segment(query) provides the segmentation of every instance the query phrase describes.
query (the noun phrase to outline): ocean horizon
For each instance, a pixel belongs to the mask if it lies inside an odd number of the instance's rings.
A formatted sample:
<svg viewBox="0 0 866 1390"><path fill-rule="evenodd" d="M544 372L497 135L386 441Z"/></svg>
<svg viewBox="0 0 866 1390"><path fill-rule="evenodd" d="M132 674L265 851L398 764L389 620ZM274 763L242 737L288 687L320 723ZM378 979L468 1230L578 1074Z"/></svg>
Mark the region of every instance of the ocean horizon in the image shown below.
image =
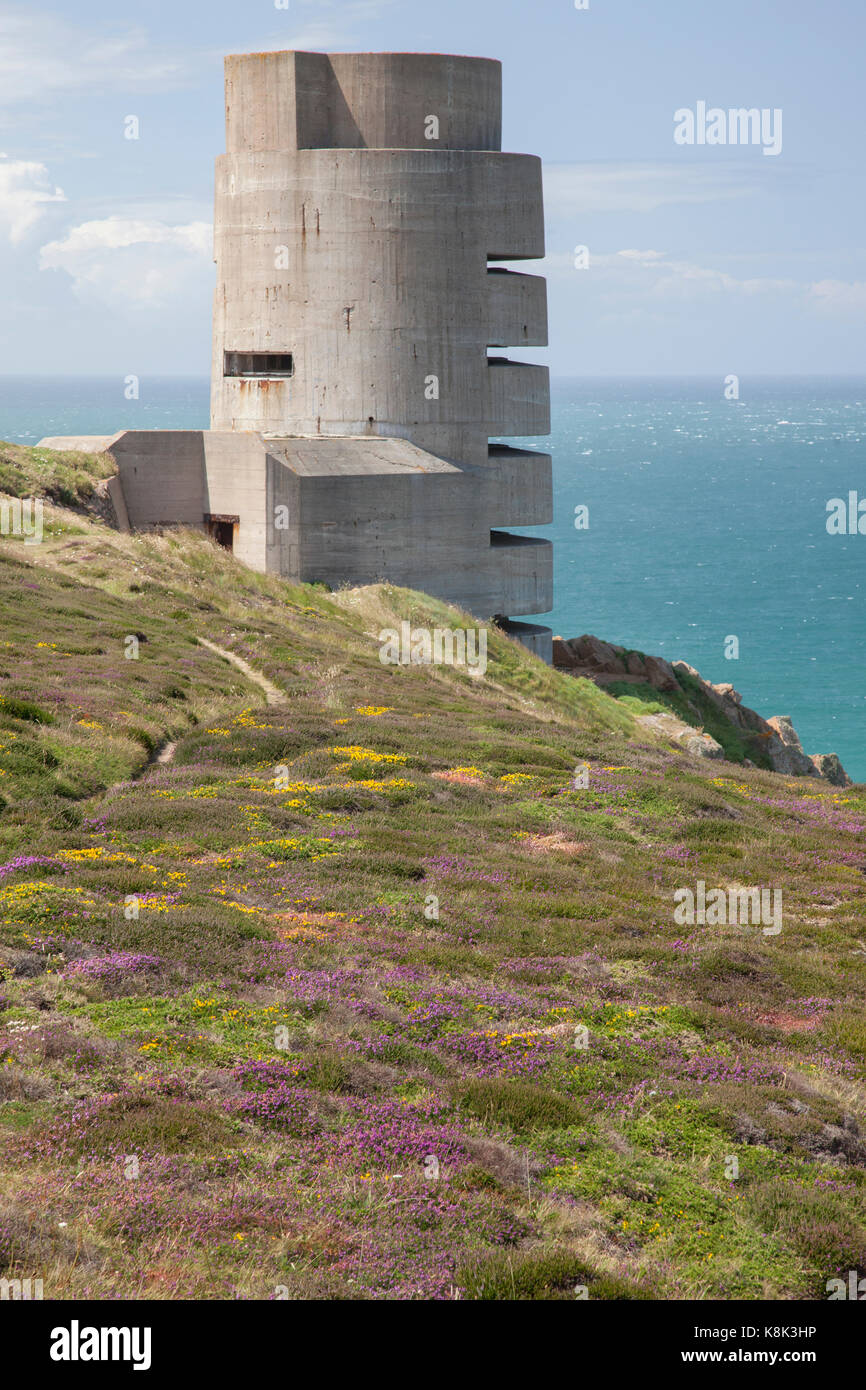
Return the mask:
<svg viewBox="0 0 866 1390"><path fill-rule="evenodd" d="M737 401L725 399L723 377L552 377L552 431L548 440L502 441L552 453L555 521L548 527L513 528L554 540L554 610L537 618L567 638L587 632L627 647L691 663L706 679L732 684L761 715L789 714L808 753L837 753L854 780L866 780L866 752L862 737L866 700L866 644L861 555L866 536L827 534L827 503L858 491L866 427L866 376L742 377ZM141 376L138 400L125 400L123 377L0 376L0 439L29 446L48 435L112 433L119 429L195 429L209 426L209 378ZM575 529L577 508L588 508L587 529ZM739 659L726 659L731 637L738 638Z"/></svg>

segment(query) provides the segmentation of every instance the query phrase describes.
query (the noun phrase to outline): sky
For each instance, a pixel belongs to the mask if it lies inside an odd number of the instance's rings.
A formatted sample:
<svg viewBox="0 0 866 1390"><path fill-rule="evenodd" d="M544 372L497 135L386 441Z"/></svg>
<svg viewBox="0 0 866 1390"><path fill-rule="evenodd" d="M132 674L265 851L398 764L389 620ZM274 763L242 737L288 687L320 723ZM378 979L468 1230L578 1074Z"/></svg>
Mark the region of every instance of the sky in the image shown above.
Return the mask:
<svg viewBox="0 0 866 1390"><path fill-rule="evenodd" d="M435 51L494 57L504 64L504 149L540 155L544 162L547 258L518 268L548 275L550 347L509 355L548 363L557 376L858 374L866 372L866 109L862 83L866 6L858 0L580 0L438 0L150 0L134 7L101 0L34 7L0 2L0 373L207 375L210 363L213 163L224 148L223 55L269 49ZM678 143L701 102L709 112L745 107L767 112L767 138L759 144Z"/></svg>

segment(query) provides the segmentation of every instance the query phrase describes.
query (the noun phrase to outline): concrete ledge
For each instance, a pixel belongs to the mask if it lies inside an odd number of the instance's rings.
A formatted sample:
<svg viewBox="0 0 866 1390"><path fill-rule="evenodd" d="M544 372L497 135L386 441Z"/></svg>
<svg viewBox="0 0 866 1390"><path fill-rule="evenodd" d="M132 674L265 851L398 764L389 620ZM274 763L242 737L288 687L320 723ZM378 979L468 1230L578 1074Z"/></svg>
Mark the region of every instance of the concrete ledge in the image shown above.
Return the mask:
<svg viewBox="0 0 866 1390"><path fill-rule="evenodd" d="M550 433L550 403L549 370L546 366L509 361L503 358L489 358L488 363L488 433L490 437L546 435Z"/></svg>
<svg viewBox="0 0 866 1390"><path fill-rule="evenodd" d="M534 525L549 525L553 520L552 474L551 455L494 444L489 446L488 460L492 484L487 512L490 527Z"/></svg>
<svg viewBox="0 0 866 1390"><path fill-rule="evenodd" d="M487 190L485 202L487 260L541 259L545 254L545 238L541 160L537 156L518 154L487 155Z"/></svg>
<svg viewBox="0 0 866 1390"><path fill-rule="evenodd" d="M521 274L500 268L490 268L488 272L489 303L487 337L488 346L545 346L548 341L547 294L545 277Z"/></svg>
<svg viewBox="0 0 866 1390"><path fill-rule="evenodd" d="M498 611L512 615L545 613L553 607L553 547L550 541L534 537L520 536L494 530L491 534L491 549L493 561L504 598L502 607Z"/></svg>
<svg viewBox="0 0 866 1390"><path fill-rule="evenodd" d="M499 627L508 636L519 642L548 665L552 665L552 629L542 625L506 620L500 620Z"/></svg>

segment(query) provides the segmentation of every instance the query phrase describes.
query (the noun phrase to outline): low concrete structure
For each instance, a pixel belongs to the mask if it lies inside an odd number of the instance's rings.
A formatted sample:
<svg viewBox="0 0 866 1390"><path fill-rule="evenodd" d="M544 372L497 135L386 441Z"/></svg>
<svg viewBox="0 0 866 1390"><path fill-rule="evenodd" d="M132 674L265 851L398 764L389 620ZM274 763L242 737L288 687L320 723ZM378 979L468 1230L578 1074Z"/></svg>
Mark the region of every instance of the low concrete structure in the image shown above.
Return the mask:
<svg viewBox="0 0 866 1390"><path fill-rule="evenodd" d="M491 470L456 466L402 439L363 437L281 437L209 431L129 431L111 445L128 513L138 529L181 525L207 528L249 566L297 580L358 585L383 581L417 588L459 605L479 616L537 612L551 590L551 544L490 529L490 518L508 515L508 501ZM510 491L523 504L527 500L516 483ZM218 530L230 525L231 536Z"/></svg>
<svg viewBox="0 0 866 1390"><path fill-rule="evenodd" d="M217 161L215 212L215 290L210 431L130 431L104 442L116 459L129 523L136 529L179 524L206 528L245 563L299 581L357 584L386 579L455 602L480 619L542 613L552 606L551 543L500 529L552 521L550 456L507 446L502 440L550 432L548 369L504 358L501 348L547 343L546 282L494 263L544 256L544 235L540 160L501 152L501 67L491 60L420 54L332 54L280 52L231 56L226 61L226 154ZM513 633L550 661L550 631L516 623Z"/></svg>

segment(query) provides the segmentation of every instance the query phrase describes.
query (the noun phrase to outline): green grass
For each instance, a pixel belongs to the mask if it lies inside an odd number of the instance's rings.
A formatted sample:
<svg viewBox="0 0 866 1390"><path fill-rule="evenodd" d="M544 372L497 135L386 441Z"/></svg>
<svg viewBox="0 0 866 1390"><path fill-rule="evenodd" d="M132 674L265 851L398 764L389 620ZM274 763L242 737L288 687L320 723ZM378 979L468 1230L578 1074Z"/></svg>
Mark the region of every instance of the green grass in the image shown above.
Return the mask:
<svg viewBox="0 0 866 1390"><path fill-rule="evenodd" d="M0 441L0 492L14 497L41 496L66 507L84 506L92 497L96 483L112 475L116 470L113 461L105 454L93 455L76 451L68 452L39 448L30 448Z"/></svg>

